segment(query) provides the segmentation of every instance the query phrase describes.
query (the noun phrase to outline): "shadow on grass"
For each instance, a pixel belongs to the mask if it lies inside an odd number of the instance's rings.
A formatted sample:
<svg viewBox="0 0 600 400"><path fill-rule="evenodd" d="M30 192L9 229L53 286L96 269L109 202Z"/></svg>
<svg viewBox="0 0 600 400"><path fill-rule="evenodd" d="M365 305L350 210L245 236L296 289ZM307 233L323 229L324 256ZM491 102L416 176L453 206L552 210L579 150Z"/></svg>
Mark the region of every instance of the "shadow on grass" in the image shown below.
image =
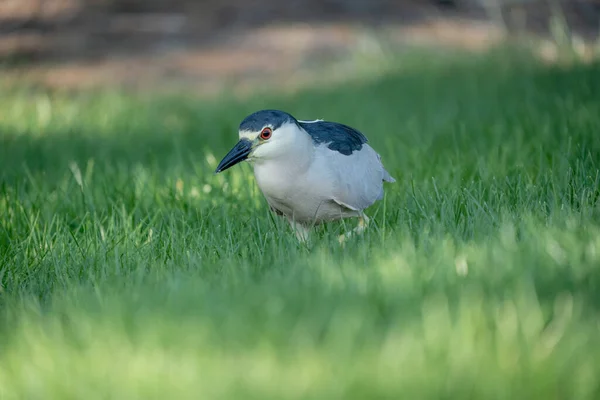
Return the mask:
<svg viewBox="0 0 600 400"><path fill-rule="evenodd" d="M417 156L427 158L427 163L447 162L450 155L460 152L467 158L495 151L497 147L517 136L526 141L544 139L538 146L557 152L570 136L572 145L585 144L590 154L597 157L599 149L591 128L584 132L569 132L563 129L576 119L590 118L599 101L594 94L600 92L600 86L596 77L598 66L580 66L570 69L533 67L529 64L512 67L508 61L500 64L485 60L470 66L424 67L419 71L411 70L366 83L350 83L341 87L310 90L288 98L269 95L241 101L219 99L212 103L184 96L152 99L135 98L119 94L78 94L73 96L36 90L17 92L4 100L5 117L0 122L0 177L5 185L28 179L26 174L39 175L50 184L67 173L71 162L84 165L93 159L96 166L121 166L126 169L138 165L154 167L156 172L191 168L192 162L205 161L207 152L219 158L237 141L237 125L245 115L260 108L279 108L288 110L301 119L323 118L340 121L355 126L367 134L371 143L396 170L414 170Z"/></svg>

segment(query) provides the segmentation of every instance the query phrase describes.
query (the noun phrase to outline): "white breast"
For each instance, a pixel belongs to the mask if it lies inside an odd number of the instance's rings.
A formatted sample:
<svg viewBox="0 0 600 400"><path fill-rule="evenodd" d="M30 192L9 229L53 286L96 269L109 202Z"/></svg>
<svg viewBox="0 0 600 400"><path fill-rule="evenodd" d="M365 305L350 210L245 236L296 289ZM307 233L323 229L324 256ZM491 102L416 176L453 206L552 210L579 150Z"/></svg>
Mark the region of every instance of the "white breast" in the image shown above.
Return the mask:
<svg viewBox="0 0 600 400"><path fill-rule="evenodd" d="M324 221L339 218L354 213L347 210L332 200L332 187L329 174L325 171L320 175L315 167L322 163L313 163L307 168L300 170L291 165L287 165L270 161L255 164L254 170L257 183L271 207L284 214L289 218L299 222L317 224Z"/></svg>

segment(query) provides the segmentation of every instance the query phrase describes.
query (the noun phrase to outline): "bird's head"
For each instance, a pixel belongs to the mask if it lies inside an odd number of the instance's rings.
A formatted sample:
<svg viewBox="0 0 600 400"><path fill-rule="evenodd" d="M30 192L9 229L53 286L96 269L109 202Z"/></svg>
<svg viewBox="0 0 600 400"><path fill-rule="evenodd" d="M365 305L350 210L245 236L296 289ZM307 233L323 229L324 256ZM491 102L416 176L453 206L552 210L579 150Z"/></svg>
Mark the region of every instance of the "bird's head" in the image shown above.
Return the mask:
<svg viewBox="0 0 600 400"><path fill-rule="evenodd" d="M302 133L297 121L293 116L282 111L274 110L262 110L249 115L239 125L239 141L227 154L218 165L216 172L221 172L245 160L265 160L285 157L295 150Z"/></svg>

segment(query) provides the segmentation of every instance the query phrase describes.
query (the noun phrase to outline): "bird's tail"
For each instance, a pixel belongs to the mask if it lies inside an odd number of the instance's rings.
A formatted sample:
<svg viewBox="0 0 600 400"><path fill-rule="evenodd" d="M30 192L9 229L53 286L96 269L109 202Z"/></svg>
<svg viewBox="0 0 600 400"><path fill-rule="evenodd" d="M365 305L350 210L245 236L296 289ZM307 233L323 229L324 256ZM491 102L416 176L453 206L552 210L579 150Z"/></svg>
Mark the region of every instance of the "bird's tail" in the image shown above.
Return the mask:
<svg viewBox="0 0 600 400"><path fill-rule="evenodd" d="M384 169L383 170L383 181L393 183L397 181Z"/></svg>
<svg viewBox="0 0 600 400"><path fill-rule="evenodd" d="M380 154L377 154L377 157L380 163L381 167L383 171L383 181L392 183L396 182L396 181L383 166L382 161L381 163L381 158Z"/></svg>

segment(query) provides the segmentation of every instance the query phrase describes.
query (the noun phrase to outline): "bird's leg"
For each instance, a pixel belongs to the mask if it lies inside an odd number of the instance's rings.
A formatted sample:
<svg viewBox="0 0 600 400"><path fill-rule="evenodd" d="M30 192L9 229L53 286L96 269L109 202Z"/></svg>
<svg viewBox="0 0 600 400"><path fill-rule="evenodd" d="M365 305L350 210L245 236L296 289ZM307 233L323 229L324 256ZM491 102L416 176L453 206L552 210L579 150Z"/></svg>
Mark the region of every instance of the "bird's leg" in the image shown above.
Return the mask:
<svg viewBox="0 0 600 400"><path fill-rule="evenodd" d="M297 224L294 228L296 236L299 241L303 243L309 243L309 236L310 232L309 228L303 225Z"/></svg>
<svg viewBox="0 0 600 400"><path fill-rule="evenodd" d="M359 221L357 227L352 230L358 234L362 234L366 229L370 223L370 219L363 213L359 216Z"/></svg>
<svg viewBox="0 0 600 400"><path fill-rule="evenodd" d="M351 231L339 236L338 240L340 244L342 244L347 240L354 234L358 234L359 235L363 233L365 231L369 224L370 220L364 213L360 213L359 218L358 225Z"/></svg>
<svg viewBox="0 0 600 400"><path fill-rule="evenodd" d="M309 243L310 229L305 225L297 222L290 218L288 218L288 220L293 230L298 241L302 243Z"/></svg>

